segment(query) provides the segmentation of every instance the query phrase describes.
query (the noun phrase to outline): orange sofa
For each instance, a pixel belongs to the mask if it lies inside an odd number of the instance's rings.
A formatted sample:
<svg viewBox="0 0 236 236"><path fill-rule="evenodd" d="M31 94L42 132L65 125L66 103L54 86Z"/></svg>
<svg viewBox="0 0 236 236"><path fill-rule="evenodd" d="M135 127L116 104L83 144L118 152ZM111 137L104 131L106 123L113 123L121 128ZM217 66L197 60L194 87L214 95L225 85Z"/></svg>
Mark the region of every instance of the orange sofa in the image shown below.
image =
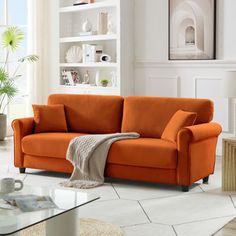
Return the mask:
<svg viewBox="0 0 236 236"><path fill-rule="evenodd" d="M64 104L67 123L69 132L65 133L34 133L34 118L15 119L12 124L14 132L14 165L19 168L21 173L25 173L25 168L31 168L70 173L73 169L72 165L66 160L66 153L69 142L72 138L88 134L93 134L123 132L137 132L142 136L138 139L124 140L115 142L110 149L106 165L105 176L116 178L182 185L182 191L188 191L189 187L195 182L201 179L207 183L209 175L214 173L217 140L221 130L221 126L216 123L210 123L213 117L213 104L210 100L204 99L176 98L154 97L131 97L84 95L55 94L48 97L48 105ZM166 125L174 113L180 109L197 113L197 118L194 125L181 129L178 133L176 143L163 140L160 138ZM56 123L57 118L54 117Z"/></svg>

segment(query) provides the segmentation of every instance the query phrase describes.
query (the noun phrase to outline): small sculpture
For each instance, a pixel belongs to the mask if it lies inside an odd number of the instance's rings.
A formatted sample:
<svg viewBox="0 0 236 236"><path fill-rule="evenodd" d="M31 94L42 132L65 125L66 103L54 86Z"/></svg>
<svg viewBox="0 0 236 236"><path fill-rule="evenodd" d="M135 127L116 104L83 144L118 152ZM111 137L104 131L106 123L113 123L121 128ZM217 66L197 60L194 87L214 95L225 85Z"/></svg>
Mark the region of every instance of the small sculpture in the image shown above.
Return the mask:
<svg viewBox="0 0 236 236"><path fill-rule="evenodd" d="M83 32L91 32L92 30L92 25L88 19L88 17L85 22L84 22L82 26Z"/></svg>
<svg viewBox="0 0 236 236"><path fill-rule="evenodd" d="M89 84L90 78L88 71L87 69L83 77L83 84Z"/></svg>

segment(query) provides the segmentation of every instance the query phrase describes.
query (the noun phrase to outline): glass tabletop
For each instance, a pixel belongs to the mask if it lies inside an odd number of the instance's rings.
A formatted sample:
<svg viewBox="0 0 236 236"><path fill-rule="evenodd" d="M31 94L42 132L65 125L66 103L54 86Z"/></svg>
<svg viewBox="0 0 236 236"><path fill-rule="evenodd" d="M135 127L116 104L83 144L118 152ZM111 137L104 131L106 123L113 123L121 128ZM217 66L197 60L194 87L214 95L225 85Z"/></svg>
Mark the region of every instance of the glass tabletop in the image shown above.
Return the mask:
<svg viewBox="0 0 236 236"><path fill-rule="evenodd" d="M43 187L45 188L38 187L34 187L24 186L24 189L21 191L12 193L15 195L32 194L39 196L50 196L58 207L59 208L47 209L38 211L30 212L22 212L21 210L17 209L12 210L0 209L0 235L7 235L15 233L41 222L45 221L56 216L72 210L89 203L98 199L99 199L99 196L82 192L72 189L57 188ZM0 199L5 195L0 195Z"/></svg>

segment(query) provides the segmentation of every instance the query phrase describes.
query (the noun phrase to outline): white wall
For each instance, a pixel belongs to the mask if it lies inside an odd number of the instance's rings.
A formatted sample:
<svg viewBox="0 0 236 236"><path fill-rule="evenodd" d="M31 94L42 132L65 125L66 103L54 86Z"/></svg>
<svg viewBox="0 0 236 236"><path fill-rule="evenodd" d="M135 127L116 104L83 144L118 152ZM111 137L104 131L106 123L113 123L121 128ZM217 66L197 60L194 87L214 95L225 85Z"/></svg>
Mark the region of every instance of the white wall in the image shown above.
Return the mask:
<svg viewBox="0 0 236 236"><path fill-rule="evenodd" d="M236 30L236 13L235 15L236 4L236 0L218 0L217 3L217 61L189 61L185 62L175 61L168 61L168 0L135 0L135 91L136 95L167 96L192 97L203 97L212 99L215 103L215 116L214 120L220 123L223 127L223 137L232 135L233 131L233 107L230 100L220 97L220 90L223 76L226 70L236 69ZM221 154L221 139L218 144L218 153Z"/></svg>

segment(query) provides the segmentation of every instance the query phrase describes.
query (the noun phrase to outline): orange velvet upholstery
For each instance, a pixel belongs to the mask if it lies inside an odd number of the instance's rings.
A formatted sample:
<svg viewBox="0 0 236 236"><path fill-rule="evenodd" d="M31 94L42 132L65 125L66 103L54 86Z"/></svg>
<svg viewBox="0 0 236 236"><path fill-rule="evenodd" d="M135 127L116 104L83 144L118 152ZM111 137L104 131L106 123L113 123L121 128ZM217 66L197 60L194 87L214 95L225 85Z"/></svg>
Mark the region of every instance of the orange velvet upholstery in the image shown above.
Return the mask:
<svg viewBox="0 0 236 236"><path fill-rule="evenodd" d="M68 146L70 141L74 138L80 136L84 135L86 134L76 133L41 133L37 134L34 134L25 136L22 140L22 149L24 153L28 155L32 155L46 157L62 158L65 159Z"/></svg>
<svg viewBox="0 0 236 236"><path fill-rule="evenodd" d="M176 180L176 170L168 169L147 168L147 167L128 166L122 165L110 164L108 163L106 167L105 174L105 176L120 179L135 180L160 183L170 184L178 184Z"/></svg>
<svg viewBox="0 0 236 236"><path fill-rule="evenodd" d="M54 171L59 172L70 173L73 171L73 167L71 163L64 159L58 158L47 157L43 157L28 155L25 154L24 159L24 168L43 169L41 170Z"/></svg>
<svg viewBox="0 0 236 236"><path fill-rule="evenodd" d="M107 161L107 163L123 165L130 166L136 166L153 168L170 169L177 169L177 150L176 145L170 142L164 140L158 139L140 138L138 139L123 140L113 143L110 149Z"/></svg>
<svg viewBox="0 0 236 236"><path fill-rule="evenodd" d="M217 139L221 132L221 126L216 123L209 123L213 117L213 104L210 100L204 99L171 98L153 97L128 97L110 96L76 95L57 94L49 97L48 103L51 105L59 104L64 105L65 109L66 119L69 132L43 133L34 134L34 122L33 118L16 119L12 124L14 132L14 163L16 167L23 168L34 168L52 171L69 172L73 170L72 166L66 159L66 150L71 139L77 136L90 134L122 132L131 132L135 131L141 134L141 138L137 139L117 141L111 147L108 156L105 174L108 177L164 183L184 185L190 185L195 182L214 173ZM195 125L185 127L178 131L176 142L172 142L160 139L166 126L171 118L177 110L182 110L196 113L197 117Z"/></svg>
<svg viewBox="0 0 236 236"><path fill-rule="evenodd" d="M172 117L165 128L163 133L162 134L161 139L168 140L172 142L176 142L178 131L182 128L193 125L196 119L197 115L196 113L191 112L187 112L180 110L178 110Z"/></svg>
<svg viewBox="0 0 236 236"><path fill-rule="evenodd" d="M197 180L205 177L214 172L217 139L221 132L222 131L221 126L216 123L211 123L207 124L203 124L184 128L179 131L177 139L178 157L178 164L177 175L178 183L185 185L189 185L193 183ZM205 132L202 130L205 129Z"/></svg>
<svg viewBox="0 0 236 236"><path fill-rule="evenodd" d="M64 108L64 105L59 104L57 105L32 105L34 113L34 117L35 127L34 132L36 133L49 132L67 132L67 126Z"/></svg>
<svg viewBox="0 0 236 236"><path fill-rule="evenodd" d="M111 133L120 132L121 128L122 115L123 107L123 98L118 96L107 96L85 95L65 95L57 94L49 96L48 103L50 105L61 104L65 104L65 109L68 127L69 131L73 132L82 133L92 133L96 134L103 133Z"/></svg>
<svg viewBox="0 0 236 236"><path fill-rule="evenodd" d="M12 127L14 131L14 162L15 166L20 168L24 167L23 160L24 162L24 154L22 150L22 139L26 136L34 133L34 119L32 118L21 118L23 119L18 119L13 121L12 123Z"/></svg>
<svg viewBox="0 0 236 236"><path fill-rule="evenodd" d="M122 128L122 132L137 132L143 137L156 138L160 138L167 124L176 111L181 110L193 112L197 112L197 118L195 124L207 123L211 121L213 117L213 104L210 100L204 99L178 98L147 97L127 97L124 102L124 106Z"/></svg>

